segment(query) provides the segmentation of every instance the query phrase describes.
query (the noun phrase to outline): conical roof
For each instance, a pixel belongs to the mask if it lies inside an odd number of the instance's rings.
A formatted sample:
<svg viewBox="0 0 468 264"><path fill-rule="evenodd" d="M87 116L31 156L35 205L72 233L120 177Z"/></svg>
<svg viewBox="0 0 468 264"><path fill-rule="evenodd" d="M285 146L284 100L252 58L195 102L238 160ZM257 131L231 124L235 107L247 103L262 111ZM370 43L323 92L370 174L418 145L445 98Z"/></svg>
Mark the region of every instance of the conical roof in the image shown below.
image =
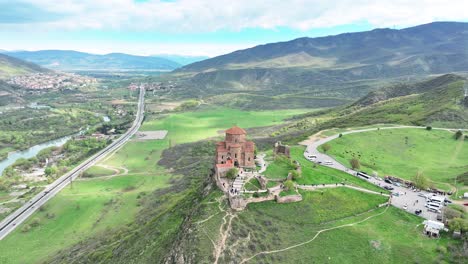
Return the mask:
<svg viewBox="0 0 468 264"><path fill-rule="evenodd" d="M245 133L247 132L243 129L239 127L235 126L233 126L233 127L225 131L226 134L237 135L247 134Z"/></svg>

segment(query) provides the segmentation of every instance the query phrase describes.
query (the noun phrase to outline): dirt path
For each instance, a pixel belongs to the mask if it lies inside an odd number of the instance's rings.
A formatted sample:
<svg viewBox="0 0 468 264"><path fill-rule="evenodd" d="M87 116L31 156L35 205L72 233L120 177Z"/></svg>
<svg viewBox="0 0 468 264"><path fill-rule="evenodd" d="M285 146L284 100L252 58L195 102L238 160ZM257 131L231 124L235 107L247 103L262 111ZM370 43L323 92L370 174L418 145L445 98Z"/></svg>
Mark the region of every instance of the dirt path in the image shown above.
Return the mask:
<svg viewBox="0 0 468 264"><path fill-rule="evenodd" d="M223 223L220 225L219 230L219 235L220 233L219 239L212 245L214 245L213 254L215 259L214 263L217 264L221 255L224 251L226 247L226 242L228 237L229 237L232 227L232 223L233 219L237 217L229 208L226 209L222 207L222 202L225 198L225 196L223 196L218 199L218 207L221 212L225 212L226 213L223 218ZM211 215L208 219L212 217Z"/></svg>
<svg viewBox="0 0 468 264"><path fill-rule="evenodd" d="M243 259L240 263L240 264L245 263L249 261L259 255L264 254L270 254L282 252L302 246L312 242L313 241L322 233L324 232L342 228L346 227L350 227L364 222L368 220L386 213L389 207L387 206L383 212L370 216L362 220L353 223L347 224L342 225L330 228L323 229L318 231L311 239L304 242L300 243L281 249L276 250L266 251L259 252L248 258Z"/></svg>

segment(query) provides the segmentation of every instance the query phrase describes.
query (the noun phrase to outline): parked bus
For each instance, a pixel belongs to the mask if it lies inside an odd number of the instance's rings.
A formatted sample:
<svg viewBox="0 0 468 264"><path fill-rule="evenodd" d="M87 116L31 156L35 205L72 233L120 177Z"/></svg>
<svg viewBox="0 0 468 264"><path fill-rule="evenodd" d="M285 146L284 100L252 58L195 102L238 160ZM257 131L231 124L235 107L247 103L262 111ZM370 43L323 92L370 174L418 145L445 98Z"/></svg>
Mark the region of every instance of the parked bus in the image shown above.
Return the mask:
<svg viewBox="0 0 468 264"><path fill-rule="evenodd" d="M440 209L441 205L437 203L429 202L426 204L427 209L428 208Z"/></svg>
<svg viewBox="0 0 468 264"><path fill-rule="evenodd" d="M443 197L438 196L434 196L429 198L429 202L440 204L442 204L444 202L445 198Z"/></svg>
<svg viewBox="0 0 468 264"><path fill-rule="evenodd" d="M363 172L357 172L357 174L355 175L360 176L364 178L369 179L372 177Z"/></svg>

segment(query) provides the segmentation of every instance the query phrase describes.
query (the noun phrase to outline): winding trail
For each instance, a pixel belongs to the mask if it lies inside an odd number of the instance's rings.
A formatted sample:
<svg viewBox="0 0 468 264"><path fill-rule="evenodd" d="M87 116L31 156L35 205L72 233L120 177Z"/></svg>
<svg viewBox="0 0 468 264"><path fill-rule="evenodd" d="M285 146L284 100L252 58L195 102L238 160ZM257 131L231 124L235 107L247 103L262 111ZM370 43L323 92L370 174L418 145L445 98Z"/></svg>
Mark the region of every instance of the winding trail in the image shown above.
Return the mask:
<svg viewBox="0 0 468 264"><path fill-rule="evenodd" d="M345 224L338 226L324 229L320 230L309 240L281 249L266 251L259 252L250 257L243 259L240 263L240 264L245 263L249 261L259 255L264 254L270 254L282 252L302 246L312 242L322 233L324 232L342 228L349 227L359 224L386 213L389 207L387 206L384 211L353 223Z"/></svg>

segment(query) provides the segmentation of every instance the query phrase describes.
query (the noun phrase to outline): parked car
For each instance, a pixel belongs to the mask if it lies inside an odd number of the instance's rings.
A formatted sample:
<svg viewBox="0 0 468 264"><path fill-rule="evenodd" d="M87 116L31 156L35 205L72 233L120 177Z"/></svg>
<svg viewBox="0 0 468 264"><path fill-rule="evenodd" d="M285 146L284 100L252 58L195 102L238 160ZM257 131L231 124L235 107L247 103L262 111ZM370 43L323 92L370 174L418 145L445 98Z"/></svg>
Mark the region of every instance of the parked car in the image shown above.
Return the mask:
<svg viewBox="0 0 468 264"><path fill-rule="evenodd" d="M401 195L397 192L392 193L393 196L397 196L397 197Z"/></svg>
<svg viewBox="0 0 468 264"><path fill-rule="evenodd" d="M397 182L393 182L393 185L399 187L401 186L401 184Z"/></svg>
<svg viewBox="0 0 468 264"><path fill-rule="evenodd" d="M394 190L394 188L390 186L384 186L384 189L389 190Z"/></svg>
<svg viewBox="0 0 468 264"><path fill-rule="evenodd" d="M327 161L323 164L328 165L333 165L333 162L331 161Z"/></svg>
<svg viewBox="0 0 468 264"><path fill-rule="evenodd" d="M420 197L424 197L423 198L427 199L427 196L423 193L418 193L419 198Z"/></svg>
<svg viewBox="0 0 468 264"><path fill-rule="evenodd" d="M422 210L418 209L419 210L415 210L415 214L418 215L420 215L422 212Z"/></svg>
<svg viewBox="0 0 468 264"><path fill-rule="evenodd" d="M403 207L404 210L408 210L408 206L405 204Z"/></svg>
<svg viewBox="0 0 468 264"><path fill-rule="evenodd" d="M436 219L438 220L436 221L442 221L443 219L442 214L438 214Z"/></svg>
<svg viewBox="0 0 468 264"><path fill-rule="evenodd" d="M389 184L393 184L393 180L392 182L391 180L387 178L386 177L384 181Z"/></svg>
<svg viewBox="0 0 468 264"><path fill-rule="evenodd" d="M443 201L447 204L451 204L453 202L450 200L446 199Z"/></svg>

